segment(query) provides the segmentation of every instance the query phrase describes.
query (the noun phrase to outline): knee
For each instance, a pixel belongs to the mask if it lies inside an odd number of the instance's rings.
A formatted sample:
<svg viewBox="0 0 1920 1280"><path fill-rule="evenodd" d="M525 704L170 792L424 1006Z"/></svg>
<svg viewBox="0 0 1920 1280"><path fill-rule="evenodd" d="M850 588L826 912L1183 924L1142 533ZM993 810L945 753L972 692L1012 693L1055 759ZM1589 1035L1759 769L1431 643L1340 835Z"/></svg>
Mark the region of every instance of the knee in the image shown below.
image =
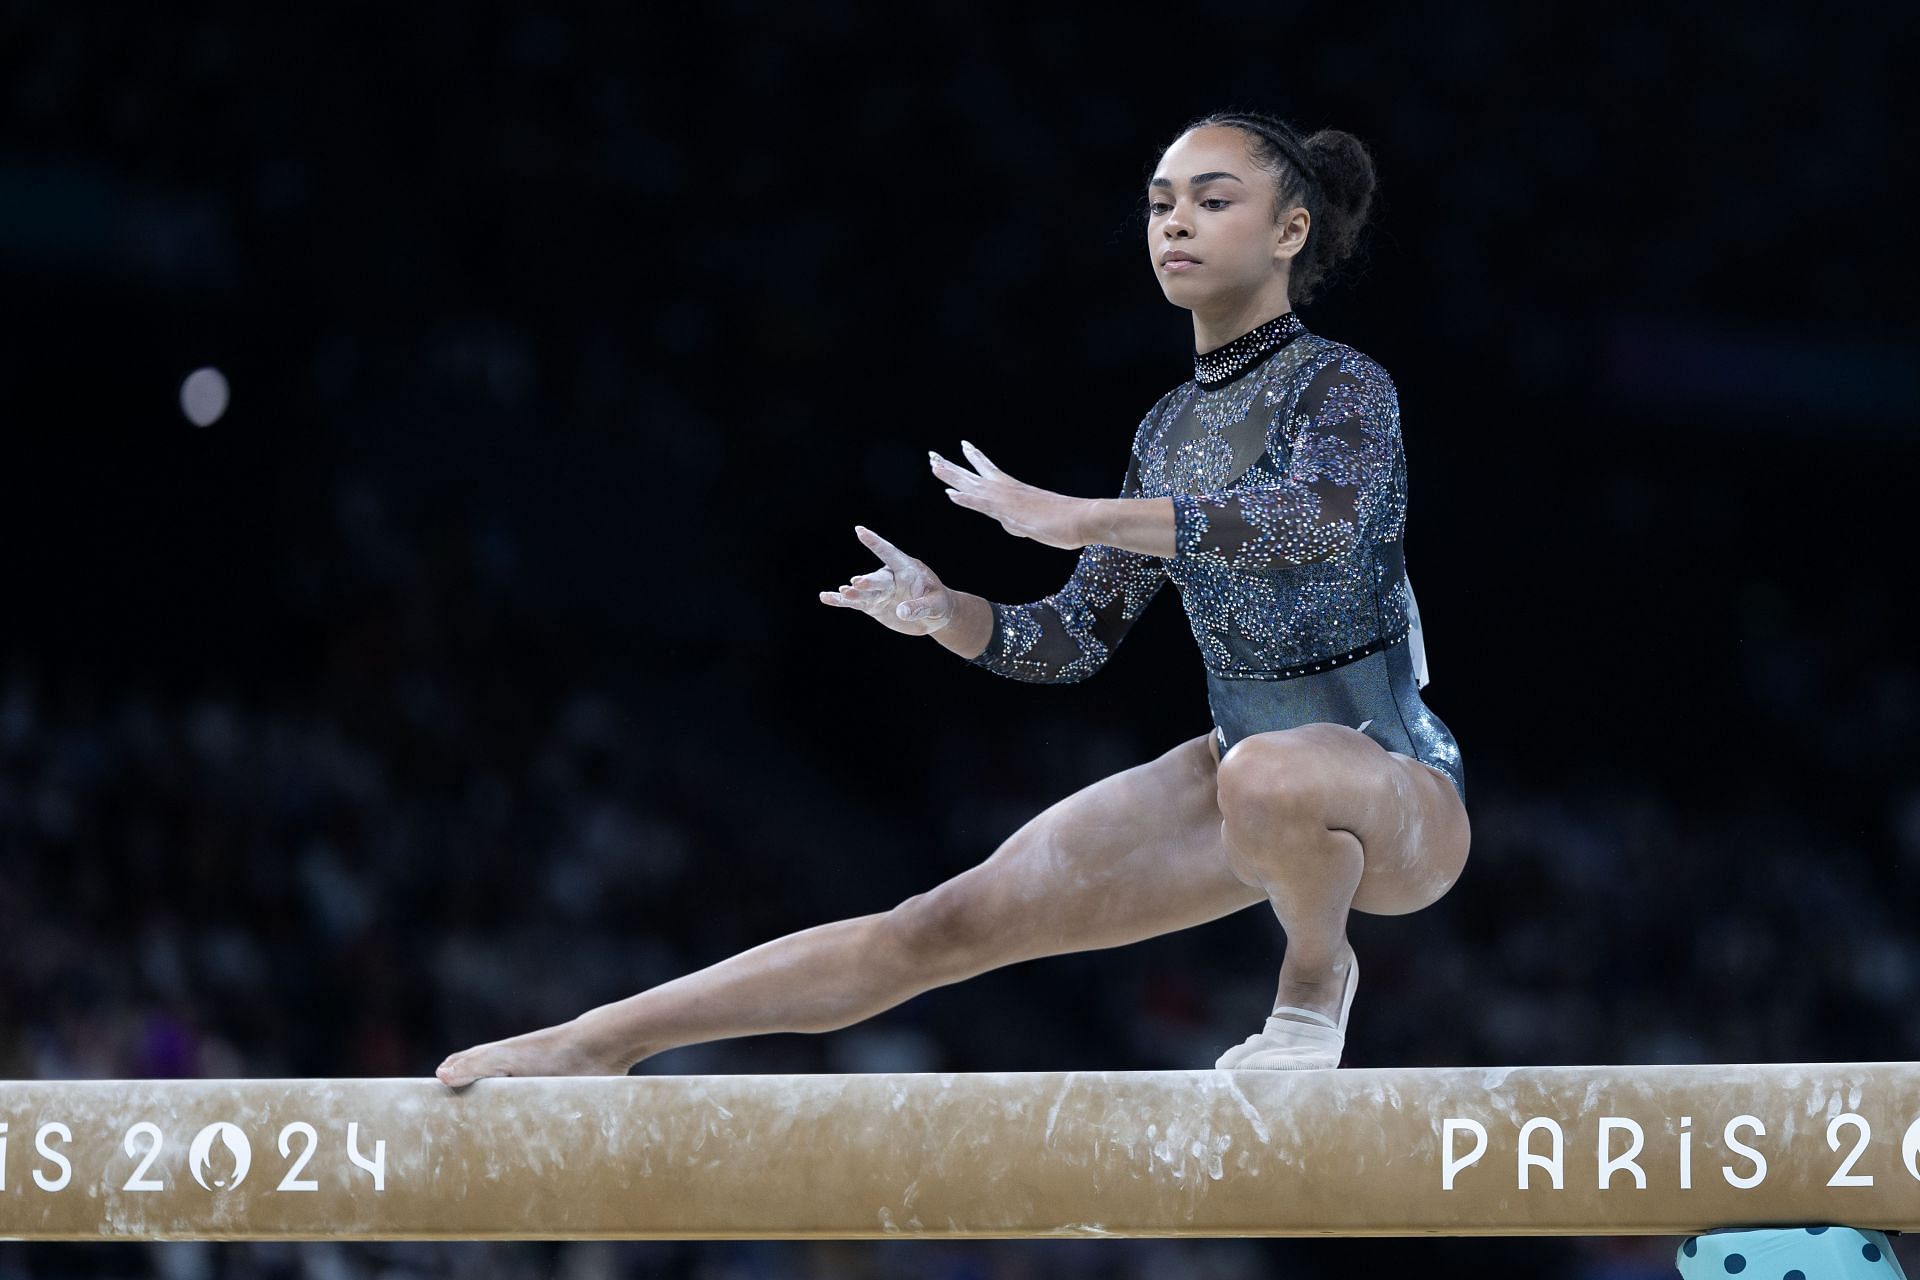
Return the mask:
<svg viewBox="0 0 1920 1280"><path fill-rule="evenodd" d="M1314 748L1310 735L1294 730L1269 735L1260 735L1240 741L1221 763L1217 775L1218 802L1228 836L1244 847L1262 842L1263 835L1323 822L1324 760Z"/></svg>
<svg viewBox="0 0 1920 1280"><path fill-rule="evenodd" d="M905 900L886 914L885 921L894 953L913 969L962 976L971 971L979 957L987 950L993 927L988 909L969 885L951 882Z"/></svg>

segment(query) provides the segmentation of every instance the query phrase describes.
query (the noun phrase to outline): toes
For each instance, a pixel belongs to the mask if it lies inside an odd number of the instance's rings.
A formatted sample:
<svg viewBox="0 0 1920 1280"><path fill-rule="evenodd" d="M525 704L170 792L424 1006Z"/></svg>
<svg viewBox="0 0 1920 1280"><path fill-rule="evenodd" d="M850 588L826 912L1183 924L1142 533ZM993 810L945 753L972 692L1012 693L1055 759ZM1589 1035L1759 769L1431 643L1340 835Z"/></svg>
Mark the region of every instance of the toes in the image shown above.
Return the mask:
<svg viewBox="0 0 1920 1280"><path fill-rule="evenodd" d="M1228 1049L1216 1062L1215 1069L1231 1069L1258 1047L1260 1036L1255 1035Z"/></svg>
<svg viewBox="0 0 1920 1280"><path fill-rule="evenodd" d="M435 1072L438 1079L452 1088L462 1088L487 1074L483 1065L479 1064L471 1053L460 1053L448 1057Z"/></svg>
<svg viewBox="0 0 1920 1280"><path fill-rule="evenodd" d="M1235 1065L1241 1070L1328 1070L1337 1068L1341 1057L1339 1048L1318 1050L1304 1049L1298 1046L1289 1046L1281 1048L1263 1049L1247 1055Z"/></svg>

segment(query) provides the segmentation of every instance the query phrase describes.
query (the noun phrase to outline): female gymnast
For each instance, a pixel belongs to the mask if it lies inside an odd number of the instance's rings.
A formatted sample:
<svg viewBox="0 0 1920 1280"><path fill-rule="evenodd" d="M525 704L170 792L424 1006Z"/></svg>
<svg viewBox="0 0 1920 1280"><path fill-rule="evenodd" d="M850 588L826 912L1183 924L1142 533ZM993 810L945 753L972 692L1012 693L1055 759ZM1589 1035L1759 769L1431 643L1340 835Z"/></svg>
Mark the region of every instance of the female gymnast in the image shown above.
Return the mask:
<svg viewBox="0 0 1920 1280"><path fill-rule="evenodd" d="M1402 550L1407 477L1395 389L1384 370L1361 352L1308 331L1293 312L1352 248L1372 200L1373 162L1356 137L1331 129L1305 137L1274 117L1229 112L1192 122L1165 151L1147 188L1147 251L1166 299L1193 314L1195 377L1162 397L1137 428L1119 498L1082 500L1022 484L965 441L966 466L930 453L929 466L954 503L994 518L1010 534L1081 553L1069 582L1043 601L1012 607L947 587L927 566L865 527L855 532L882 564L819 599L940 645L999 675L1034 682L1080 681L1098 670L1167 577L1176 584L1206 666L1213 730L1057 802L1014 833L983 863L886 911L805 929L553 1027L451 1054L436 1074L453 1087L487 1076L616 1073L671 1047L768 1032L821 1032L851 1025L930 989L1021 960L1127 944L1269 902L1287 935L1275 1006L1263 1029L1218 1058L1222 1069L1337 1067L1359 972L1345 929L1349 911L1404 914L1436 902L1462 874L1470 842L1461 756L1449 729L1421 703L1425 659Z"/></svg>

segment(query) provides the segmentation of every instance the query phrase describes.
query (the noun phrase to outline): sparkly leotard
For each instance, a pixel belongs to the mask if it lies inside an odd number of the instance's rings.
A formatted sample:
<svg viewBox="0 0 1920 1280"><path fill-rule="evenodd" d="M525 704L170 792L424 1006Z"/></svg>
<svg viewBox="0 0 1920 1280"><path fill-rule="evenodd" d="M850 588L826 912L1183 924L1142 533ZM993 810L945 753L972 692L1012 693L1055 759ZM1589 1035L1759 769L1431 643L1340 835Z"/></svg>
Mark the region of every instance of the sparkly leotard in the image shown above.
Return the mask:
<svg viewBox="0 0 1920 1280"><path fill-rule="evenodd" d="M1417 611L1402 551L1408 486L1395 388L1383 368L1359 351L1312 333L1289 311L1195 361L1195 378L1164 396L1144 418L1135 434L1121 498L1173 498L1176 552L1168 559L1102 545L1085 546L1066 585L1043 600L1019 606L993 603L993 633L974 663L1006 677L1045 684L1083 680L1101 667L1168 577L1176 584L1206 667L1209 700L1221 755L1250 734L1315 722L1343 723L1445 774L1464 799L1464 767L1455 737L1419 698L1427 679Z"/></svg>

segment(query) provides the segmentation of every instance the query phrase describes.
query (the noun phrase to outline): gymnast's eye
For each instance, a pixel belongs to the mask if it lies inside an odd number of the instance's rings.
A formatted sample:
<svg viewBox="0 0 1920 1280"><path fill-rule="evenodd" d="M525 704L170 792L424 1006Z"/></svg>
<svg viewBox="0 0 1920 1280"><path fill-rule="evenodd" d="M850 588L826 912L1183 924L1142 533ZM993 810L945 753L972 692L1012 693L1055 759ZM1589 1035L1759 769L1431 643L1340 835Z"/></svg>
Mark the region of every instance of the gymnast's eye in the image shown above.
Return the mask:
<svg viewBox="0 0 1920 1280"><path fill-rule="evenodd" d="M1208 198L1200 202L1204 207L1213 208L1217 211L1228 206L1231 202L1223 198Z"/></svg>
<svg viewBox="0 0 1920 1280"><path fill-rule="evenodd" d="M1158 216L1172 207L1169 203L1161 201L1151 201L1148 205L1148 210L1151 216Z"/></svg>

